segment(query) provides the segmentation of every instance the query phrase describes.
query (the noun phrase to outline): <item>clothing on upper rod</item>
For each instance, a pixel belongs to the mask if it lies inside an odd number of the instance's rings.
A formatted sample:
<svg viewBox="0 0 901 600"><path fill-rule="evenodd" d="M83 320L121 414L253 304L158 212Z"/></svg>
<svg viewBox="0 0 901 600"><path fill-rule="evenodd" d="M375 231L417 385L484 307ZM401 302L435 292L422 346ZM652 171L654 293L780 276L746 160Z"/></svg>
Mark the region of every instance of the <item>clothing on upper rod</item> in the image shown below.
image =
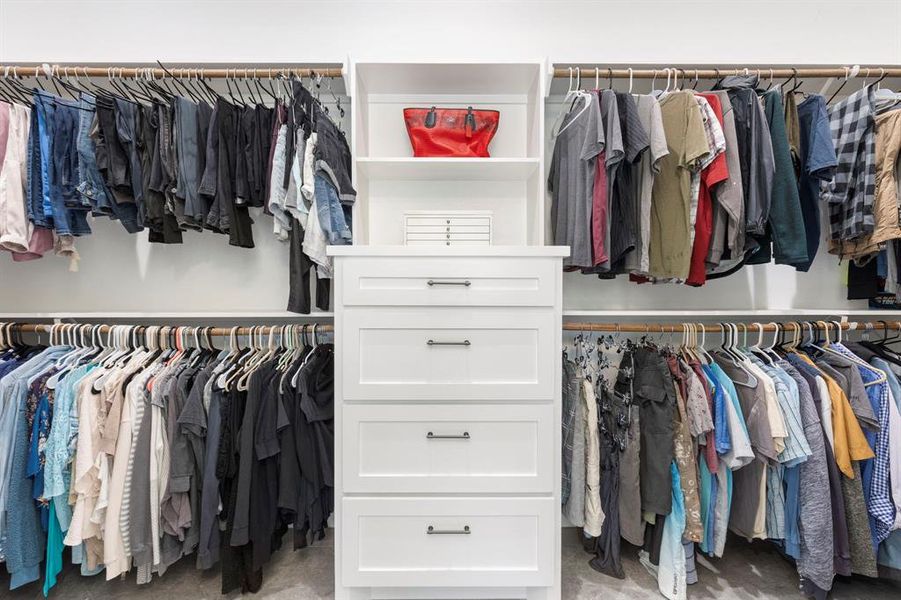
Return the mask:
<svg viewBox="0 0 901 600"><path fill-rule="evenodd" d="M37 89L29 92L28 103L0 87L0 246L17 261L38 259L51 250L69 257L74 270L79 258L74 239L91 234L91 220L104 217L119 221L129 234L147 230L150 243L182 243L185 232L206 230L228 235L229 245L254 248L252 212L272 213L276 238L289 244L292 262L304 265L290 270L292 292L304 285L306 292L289 297L288 311L310 313L309 271L315 269L317 282L316 307L329 309L331 262L324 251L327 245L352 243L351 211L356 195L351 180L351 154L344 133L317 99L322 82L314 80L315 93L296 80L276 84L287 93L274 98L274 106L263 105L263 85L257 80L259 99L248 85L252 103L247 104L229 88L227 98L194 81L174 80L182 88L176 96L155 81L135 80L140 91L110 77L111 90L90 90L55 76L50 79L58 93ZM75 98L61 97L62 90Z"/></svg>
<svg viewBox="0 0 901 600"><path fill-rule="evenodd" d="M871 273L856 274L857 266L878 257L878 276L890 284L884 291L894 297L898 290L899 262L894 240L901 239L898 156L901 153L901 112L894 100L877 103L881 78L828 108L826 98L815 94L803 95L781 85L761 86L757 74L723 76L708 94L684 89L677 85L647 95L632 95L607 89L569 94L560 116L562 125L555 137L548 186L552 196L551 224L553 243L572 247L565 269L610 278L625 274L638 283L681 283L698 286L710 278L724 278L745 266L773 262L808 271L819 249L821 205L830 218L829 252L852 259L849 298L874 297L884 288L877 278L877 262L872 261Z"/></svg>
<svg viewBox="0 0 901 600"><path fill-rule="evenodd" d="M227 350L219 352L197 328L148 327L139 334L130 326L112 326L106 339L95 325L53 325L48 347L25 345L0 328L0 524L0 553L10 574L11 590L42 579L45 596L57 583L67 545L85 577L104 573L107 580L133 571L139 584L148 583L182 558L193 554L198 570L222 564L222 593L259 591L265 566L291 524L295 550L322 539L333 504L333 347L296 326L272 327L267 339L253 327L249 349L238 347L235 327Z"/></svg>
<svg viewBox="0 0 901 600"><path fill-rule="evenodd" d="M595 553L591 567L622 579L620 538L640 547L639 558L657 577L659 591L668 598L685 598L687 586L698 580L694 560L695 544L710 558L723 557L727 531L748 539L768 539L796 563L802 589L806 595L825 599L836 575L862 574L872 577L901 569L901 370L901 357L882 341L843 342L839 327L820 322L827 332L825 341L799 335L803 327L792 323L792 337L778 345L781 326L766 345L761 324L746 329L743 343L735 325L724 324L722 347L709 353L697 339L698 326L682 324L682 344L660 344L647 335L638 340L590 332L590 324L568 324L575 336L563 355L563 513L582 530L585 546ZM756 344L748 343L748 333L758 335Z"/></svg>

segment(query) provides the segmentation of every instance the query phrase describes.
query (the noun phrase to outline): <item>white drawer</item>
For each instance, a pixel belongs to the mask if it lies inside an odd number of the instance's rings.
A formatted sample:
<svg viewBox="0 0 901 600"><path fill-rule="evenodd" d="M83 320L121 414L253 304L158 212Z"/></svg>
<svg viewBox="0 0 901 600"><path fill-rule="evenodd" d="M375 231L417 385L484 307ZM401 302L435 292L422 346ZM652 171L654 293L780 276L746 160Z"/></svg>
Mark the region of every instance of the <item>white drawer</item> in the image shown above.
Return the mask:
<svg viewBox="0 0 901 600"><path fill-rule="evenodd" d="M344 305L383 305L410 306L414 305L479 306L551 306L555 304L560 262L558 258L488 257L356 257L352 260L342 262L340 273ZM465 242L453 242L457 245Z"/></svg>
<svg viewBox="0 0 901 600"><path fill-rule="evenodd" d="M473 309L408 307L404 308L349 308L344 311L338 333L342 355L342 392L344 400L468 400L550 400L554 398L554 385L560 336L559 323L552 308L477 308Z"/></svg>
<svg viewBox="0 0 901 600"><path fill-rule="evenodd" d="M553 584L555 564L554 511L560 509L553 498L465 498L345 498L342 505L344 526L341 530L342 582L344 586L386 586L399 587L422 586L545 586Z"/></svg>
<svg viewBox="0 0 901 600"><path fill-rule="evenodd" d="M343 470L344 491L354 493L419 493L552 492L554 488L554 422L552 405L356 405L343 406Z"/></svg>

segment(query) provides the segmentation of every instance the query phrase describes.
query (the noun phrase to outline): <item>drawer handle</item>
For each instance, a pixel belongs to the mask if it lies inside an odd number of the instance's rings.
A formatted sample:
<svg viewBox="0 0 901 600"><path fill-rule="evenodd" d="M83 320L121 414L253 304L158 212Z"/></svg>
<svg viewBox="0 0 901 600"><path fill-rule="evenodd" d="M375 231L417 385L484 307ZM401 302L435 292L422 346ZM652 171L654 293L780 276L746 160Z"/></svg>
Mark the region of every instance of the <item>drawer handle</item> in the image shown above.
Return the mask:
<svg viewBox="0 0 901 600"><path fill-rule="evenodd" d="M462 439L467 440L471 439L469 432L464 432L459 435L437 435L430 431L427 434L427 439Z"/></svg>
<svg viewBox="0 0 901 600"><path fill-rule="evenodd" d="M428 280L427 285L431 287L434 286L446 285L451 286L463 286L467 287L471 286L471 281L467 280L461 281L446 281Z"/></svg>
<svg viewBox="0 0 901 600"><path fill-rule="evenodd" d="M471 530L469 526L464 526L463 530L442 530L436 529L430 525L427 530L427 535L467 535L471 534Z"/></svg>
<svg viewBox="0 0 901 600"><path fill-rule="evenodd" d="M430 339L426 342L428 346L464 346L466 347L471 346L471 342L469 340L465 340L458 342L449 342L437 341Z"/></svg>

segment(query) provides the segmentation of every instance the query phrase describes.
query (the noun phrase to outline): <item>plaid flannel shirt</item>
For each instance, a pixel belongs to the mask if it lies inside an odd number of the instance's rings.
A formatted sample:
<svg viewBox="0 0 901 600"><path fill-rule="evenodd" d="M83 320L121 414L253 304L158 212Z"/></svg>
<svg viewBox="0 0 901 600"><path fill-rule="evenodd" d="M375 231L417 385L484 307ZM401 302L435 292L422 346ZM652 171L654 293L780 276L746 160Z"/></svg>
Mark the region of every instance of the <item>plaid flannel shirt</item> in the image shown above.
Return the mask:
<svg viewBox="0 0 901 600"><path fill-rule="evenodd" d="M830 127L837 154L838 164L831 181L821 183L822 198L828 202L830 214L830 228L832 241L852 240L871 233L874 229L874 217L873 213L876 183L875 144L875 110L873 86L867 86L832 107L829 111Z"/></svg>

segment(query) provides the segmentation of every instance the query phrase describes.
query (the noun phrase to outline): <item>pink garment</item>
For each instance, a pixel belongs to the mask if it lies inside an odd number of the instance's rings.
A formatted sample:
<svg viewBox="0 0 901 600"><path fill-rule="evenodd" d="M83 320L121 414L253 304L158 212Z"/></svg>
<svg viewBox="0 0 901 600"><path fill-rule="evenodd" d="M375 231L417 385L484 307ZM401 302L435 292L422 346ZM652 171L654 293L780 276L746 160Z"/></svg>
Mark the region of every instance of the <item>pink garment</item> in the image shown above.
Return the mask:
<svg viewBox="0 0 901 600"><path fill-rule="evenodd" d="M594 186L592 192L592 231L593 265L597 266L609 260L606 247L607 215L608 200L607 195L606 152L601 152L596 159Z"/></svg>
<svg viewBox="0 0 901 600"><path fill-rule="evenodd" d="M19 262L28 261L42 258L44 254L54 248L53 231L49 229L38 227L34 227L29 242L29 247L27 252L13 252L12 257L14 261Z"/></svg>
<svg viewBox="0 0 901 600"><path fill-rule="evenodd" d="M0 102L0 169L2 167L5 157L8 140L9 123L10 115L10 105L4 102Z"/></svg>
<svg viewBox="0 0 901 600"><path fill-rule="evenodd" d="M27 215L25 189L30 113L29 107L17 105L6 105L6 117L4 134L6 138L3 155L3 161L0 165L0 248L14 252L27 251L32 227Z"/></svg>

